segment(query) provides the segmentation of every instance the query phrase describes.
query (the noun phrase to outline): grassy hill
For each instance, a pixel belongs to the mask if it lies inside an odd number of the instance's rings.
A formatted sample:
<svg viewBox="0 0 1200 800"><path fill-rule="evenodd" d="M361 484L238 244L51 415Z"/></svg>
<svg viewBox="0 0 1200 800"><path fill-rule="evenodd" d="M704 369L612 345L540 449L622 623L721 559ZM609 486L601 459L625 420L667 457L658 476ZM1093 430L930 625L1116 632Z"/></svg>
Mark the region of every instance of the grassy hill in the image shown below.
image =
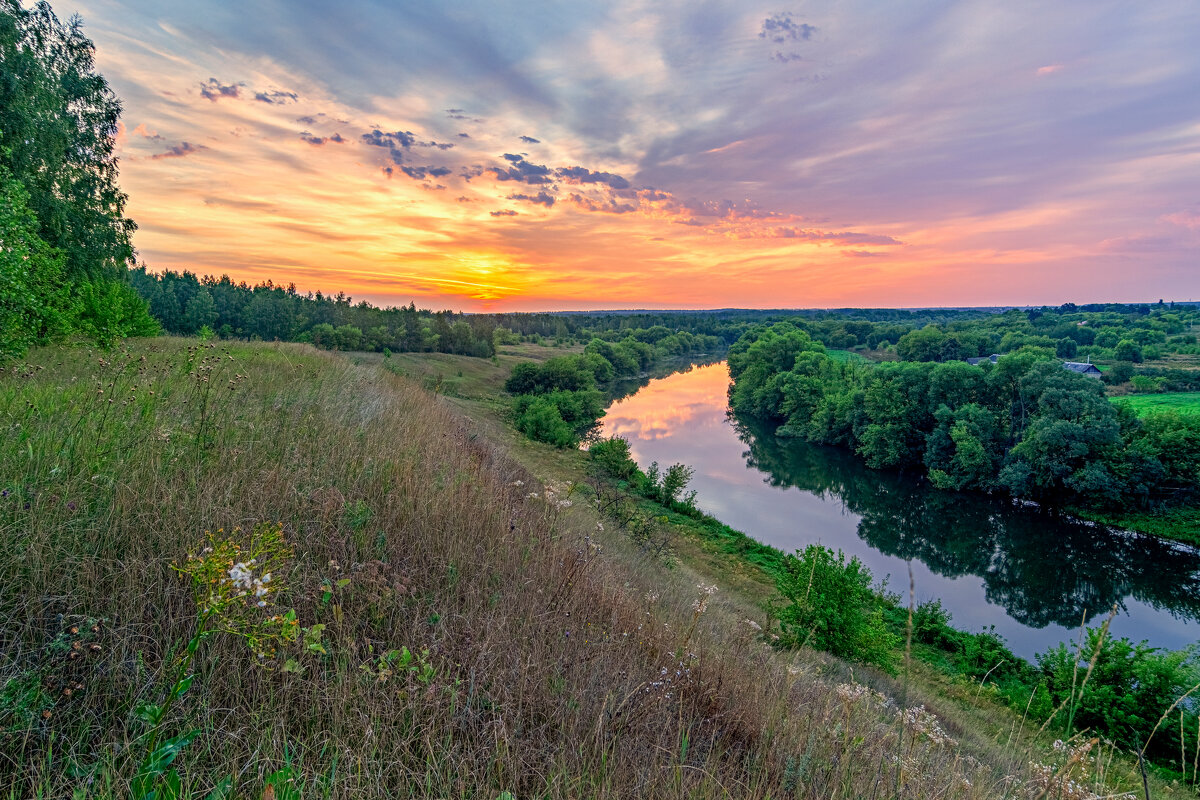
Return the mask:
<svg viewBox="0 0 1200 800"><path fill-rule="evenodd" d="M113 352L44 348L0 374L0 539L0 688L0 797L129 797L148 750L167 748L182 796L281 797L931 797L1053 796L1054 781L1076 780L1103 796L1118 778L1101 759L1087 768L1086 738L1055 751L973 685L938 686L917 671L900 681L811 652L777 653L756 632L753 575L741 579L747 591L705 591L722 564L685 540L671 567L606 531L577 480L583 456L516 440L503 426L485 389L504 366L465 357L390 364L417 381L379 367L298 345L231 345L156 338ZM212 599L241 585L222 566L197 583L186 573L278 525L285 542L245 568L258 578L274 563L265 598L232 596L217 614ZM460 382L454 403L422 389L420 380L439 375Z"/></svg>

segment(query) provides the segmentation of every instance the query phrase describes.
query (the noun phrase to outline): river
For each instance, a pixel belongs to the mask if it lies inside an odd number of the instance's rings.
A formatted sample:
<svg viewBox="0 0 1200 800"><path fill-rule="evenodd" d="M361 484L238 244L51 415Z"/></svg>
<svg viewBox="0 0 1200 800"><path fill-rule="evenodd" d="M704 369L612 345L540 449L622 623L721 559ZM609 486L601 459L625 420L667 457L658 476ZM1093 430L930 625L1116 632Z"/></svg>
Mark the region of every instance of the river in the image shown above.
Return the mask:
<svg viewBox="0 0 1200 800"><path fill-rule="evenodd" d="M1200 550L1156 538L1106 528L989 496L938 491L919 478L871 470L846 451L777 439L760 424L734 419L727 410L728 371L723 361L655 379L610 406L602 424L602 434L625 436L639 465L684 463L696 469L692 483L699 508L758 540L789 552L815 542L857 557L907 601L910 563L918 602L939 598L957 628L974 631L993 627L1017 654L1030 659L1059 642L1076 638L1083 614L1097 623L1117 604L1112 634L1175 650L1200 640Z"/></svg>

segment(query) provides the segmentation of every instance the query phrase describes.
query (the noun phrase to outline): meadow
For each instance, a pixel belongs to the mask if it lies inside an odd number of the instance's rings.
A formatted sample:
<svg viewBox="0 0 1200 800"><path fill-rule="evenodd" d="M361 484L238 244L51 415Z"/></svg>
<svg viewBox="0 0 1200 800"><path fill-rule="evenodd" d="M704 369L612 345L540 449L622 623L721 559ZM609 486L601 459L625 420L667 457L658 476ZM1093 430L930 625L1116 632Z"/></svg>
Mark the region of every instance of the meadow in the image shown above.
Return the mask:
<svg viewBox="0 0 1200 800"><path fill-rule="evenodd" d="M1171 410L1189 413L1200 412L1200 392L1177 392L1157 394L1141 394L1121 396L1118 401L1129 404L1133 408L1142 416L1151 411Z"/></svg>
<svg viewBox="0 0 1200 800"><path fill-rule="evenodd" d="M156 338L111 351L43 347L0 375L0 410L7 432L1 455L0 534L9 545L0 555L0 617L11 621L0 632L0 797L260 797L418 797L993 797L1081 781L1103 796L1118 778L1103 761L1086 766L1087 737L1057 751L966 685L939 696L913 675L904 682L809 651L777 652L756 631L755 606L702 573L682 559L669 568L609 532L569 473L534 474L488 440L486 428L407 378L300 345L231 345ZM265 530L282 531L263 607L234 596L210 616L224 573L196 583L196 565ZM263 564L234 564L261 581Z"/></svg>

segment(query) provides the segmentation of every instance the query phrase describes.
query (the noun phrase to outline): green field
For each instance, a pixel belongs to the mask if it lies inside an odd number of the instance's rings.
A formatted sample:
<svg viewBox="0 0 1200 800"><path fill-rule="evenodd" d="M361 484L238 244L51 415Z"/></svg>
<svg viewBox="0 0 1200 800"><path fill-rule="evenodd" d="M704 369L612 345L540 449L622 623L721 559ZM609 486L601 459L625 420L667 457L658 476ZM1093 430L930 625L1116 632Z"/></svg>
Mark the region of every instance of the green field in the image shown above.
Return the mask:
<svg viewBox="0 0 1200 800"><path fill-rule="evenodd" d="M860 362L870 360L860 354L852 351L835 349L828 349L825 354L833 360L841 362Z"/></svg>
<svg viewBox="0 0 1200 800"><path fill-rule="evenodd" d="M1165 410L1174 410L1186 412L1200 412L1200 392L1179 392L1173 393L1134 395L1123 396L1115 399L1127 403L1133 407L1139 415L1144 415L1152 411Z"/></svg>

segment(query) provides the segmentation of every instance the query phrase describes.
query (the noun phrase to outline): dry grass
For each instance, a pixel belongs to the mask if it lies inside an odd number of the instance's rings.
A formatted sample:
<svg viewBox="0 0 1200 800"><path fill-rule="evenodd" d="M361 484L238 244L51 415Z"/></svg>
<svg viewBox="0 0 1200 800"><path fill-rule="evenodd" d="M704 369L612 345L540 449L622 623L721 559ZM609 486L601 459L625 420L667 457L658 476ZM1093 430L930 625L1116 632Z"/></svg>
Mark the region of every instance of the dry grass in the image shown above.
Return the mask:
<svg viewBox="0 0 1200 800"><path fill-rule="evenodd" d="M667 574L612 542L598 552L590 513L548 501L533 475L466 428L452 408L403 378L296 345L215 347L162 338L110 354L68 349L44 349L0 376L0 412L5 430L0 470L0 576L0 797L124 796L139 758L135 705L162 699L177 649L193 634L197 614L189 588L170 568L200 545L204 532L280 521L296 553L281 602L295 607L304 625L326 624L327 654L309 660L303 674L263 670L237 641L212 638L200 649L196 681L166 724L202 732L177 762L188 790L201 796L228 773L239 796L260 797L267 776L286 766L304 797L549 797L1037 797L1045 780L1027 771L1025 753L969 754L953 724L913 712L905 722L894 705L814 657L797 655L790 668L740 618L745 609L719 593L706 615L693 612L694 580L684 568ZM427 654L432 676L380 675L379 654L402 647Z"/></svg>

